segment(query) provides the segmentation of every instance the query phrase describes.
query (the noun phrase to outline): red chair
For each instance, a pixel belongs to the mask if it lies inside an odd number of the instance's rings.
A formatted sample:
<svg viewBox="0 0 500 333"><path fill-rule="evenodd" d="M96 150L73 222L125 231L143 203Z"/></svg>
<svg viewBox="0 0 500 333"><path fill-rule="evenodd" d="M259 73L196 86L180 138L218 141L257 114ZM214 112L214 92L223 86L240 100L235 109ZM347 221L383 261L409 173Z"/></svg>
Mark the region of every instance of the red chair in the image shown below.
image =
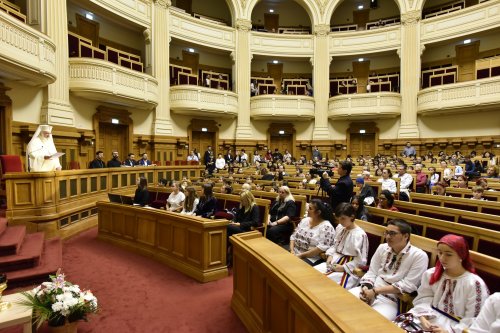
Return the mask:
<svg viewBox="0 0 500 333"><path fill-rule="evenodd" d="M199 162L197 161L190 161L190 164L193 165L199 165Z"/></svg>
<svg viewBox="0 0 500 333"><path fill-rule="evenodd" d="M165 161L165 166L171 166L171 161Z"/></svg>
<svg viewBox="0 0 500 333"><path fill-rule="evenodd" d="M179 160L175 160L174 163L175 166L181 165L180 164L181 161Z"/></svg>
<svg viewBox="0 0 500 333"><path fill-rule="evenodd" d="M69 164L69 169L71 170L75 170L80 169L80 165L78 161L70 161Z"/></svg>
<svg viewBox="0 0 500 333"><path fill-rule="evenodd" d="M157 166L161 166L161 161L153 161L153 165L154 164Z"/></svg>
<svg viewBox="0 0 500 333"><path fill-rule="evenodd" d="M23 172L23 164L20 157L17 155L0 155L1 174L0 185L0 196L5 198L6 194L6 189L5 180L3 179L3 175L8 172ZM2 203L2 208L5 208Z"/></svg>

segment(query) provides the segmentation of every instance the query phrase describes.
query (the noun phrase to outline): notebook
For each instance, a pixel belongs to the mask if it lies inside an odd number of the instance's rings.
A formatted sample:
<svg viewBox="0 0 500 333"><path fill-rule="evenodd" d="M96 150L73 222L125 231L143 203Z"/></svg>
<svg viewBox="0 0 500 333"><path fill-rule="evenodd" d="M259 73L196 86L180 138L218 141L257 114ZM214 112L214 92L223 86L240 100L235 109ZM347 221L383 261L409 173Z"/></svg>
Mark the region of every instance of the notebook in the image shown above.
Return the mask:
<svg viewBox="0 0 500 333"><path fill-rule="evenodd" d="M108 197L110 202L117 203L122 203L121 197L122 196L118 194L108 193Z"/></svg>

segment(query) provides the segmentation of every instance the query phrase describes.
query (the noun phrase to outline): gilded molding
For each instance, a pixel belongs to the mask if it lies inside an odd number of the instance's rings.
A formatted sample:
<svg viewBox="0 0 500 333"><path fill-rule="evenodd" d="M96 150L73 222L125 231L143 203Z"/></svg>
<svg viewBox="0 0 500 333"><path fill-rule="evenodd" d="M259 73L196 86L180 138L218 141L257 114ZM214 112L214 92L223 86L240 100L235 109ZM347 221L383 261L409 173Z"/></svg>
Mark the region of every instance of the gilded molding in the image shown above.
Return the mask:
<svg viewBox="0 0 500 333"><path fill-rule="evenodd" d="M330 32L330 25L326 24L319 24L314 26L314 34L317 36L322 36L320 37L328 36L328 35Z"/></svg>
<svg viewBox="0 0 500 333"><path fill-rule="evenodd" d="M246 32L250 31L252 27L252 23L250 20L244 19L237 19L236 22L236 26L237 30Z"/></svg>
<svg viewBox="0 0 500 333"><path fill-rule="evenodd" d="M417 23L421 18L421 11L419 10L413 10L415 11L410 11L402 14L401 17L401 21L403 25L413 25Z"/></svg>

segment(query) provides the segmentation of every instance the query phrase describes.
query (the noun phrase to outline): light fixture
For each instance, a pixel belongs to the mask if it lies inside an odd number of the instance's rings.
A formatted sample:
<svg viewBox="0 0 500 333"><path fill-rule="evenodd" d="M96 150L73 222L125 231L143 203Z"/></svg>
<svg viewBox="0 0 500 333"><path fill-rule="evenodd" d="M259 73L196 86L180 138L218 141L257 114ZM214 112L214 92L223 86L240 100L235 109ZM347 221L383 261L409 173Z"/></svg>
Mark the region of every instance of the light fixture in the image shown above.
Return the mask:
<svg viewBox="0 0 500 333"><path fill-rule="evenodd" d="M202 128L202 130L201 128L202 132L206 132L209 130L206 128Z"/></svg>
<svg viewBox="0 0 500 333"><path fill-rule="evenodd" d="M279 130L279 134L281 135L285 134L285 131L283 130Z"/></svg>
<svg viewBox="0 0 500 333"><path fill-rule="evenodd" d="M359 63L360 62L363 62L364 60L364 58L358 58Z"/></svg>
<svg viewBox="0 0 500 333"><path fill-rule="evenodd" d="M278 64L278 60L273 60L272 63L274 64Z"/></svg>
<svg viewBox="0 0 500 333"><path fill-rule="evenodd" d="M365 7L362 5L358 5L357 9L358 7L358 10L361 10Z"/></svg>
<svg viewBox="0 0 500 333"><path fill-rule="evenodd" d="M360 129L359 132L361 134L365 134L366 132L366 130L364 129Z"/></svg>
<svg viewBox="0 0 500 333"><path fill-rule="evenodd" d="M194 53L195 50L192 48L188 48L188 52L193 53Z"/></svg>
<svg viewBox="0 0 500 333"><path fill-rule="evenodd" d="M119 119L113 118L111 120L112 124L119 124Z"/></svg>
<svg viewBox="0 0 500 333"><path fill-rule="evenodd" d="M471 39L467 39L463 41L463 44L470 44L471 43Z"/></svg>
<svg viewBox="0 0 500 333"><path fill-rule="evenodd" d="M93 13L89 12L88 11L85 15L86 18L90 20L93 20L94 18L94 17Z"/></svg>
<svg viewBox="0 0 500 333"><path fill-rule="evenodd" d="M270 14L271 13L274 13L274 9L269 9Z"/></svg>

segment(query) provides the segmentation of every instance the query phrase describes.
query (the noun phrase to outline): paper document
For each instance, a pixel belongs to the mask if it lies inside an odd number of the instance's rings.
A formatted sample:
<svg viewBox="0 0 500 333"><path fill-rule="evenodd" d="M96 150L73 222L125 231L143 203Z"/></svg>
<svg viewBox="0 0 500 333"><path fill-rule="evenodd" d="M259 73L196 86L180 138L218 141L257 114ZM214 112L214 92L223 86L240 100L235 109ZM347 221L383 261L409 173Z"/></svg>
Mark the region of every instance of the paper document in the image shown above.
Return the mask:
<svg viewBox="0 0 500 333"><path fill-rule="evenodd" d="M61 153L60 152L56 153L50 156L50 159L55 159L60 157L64 155L65 155L65 153Z"/></svg>

